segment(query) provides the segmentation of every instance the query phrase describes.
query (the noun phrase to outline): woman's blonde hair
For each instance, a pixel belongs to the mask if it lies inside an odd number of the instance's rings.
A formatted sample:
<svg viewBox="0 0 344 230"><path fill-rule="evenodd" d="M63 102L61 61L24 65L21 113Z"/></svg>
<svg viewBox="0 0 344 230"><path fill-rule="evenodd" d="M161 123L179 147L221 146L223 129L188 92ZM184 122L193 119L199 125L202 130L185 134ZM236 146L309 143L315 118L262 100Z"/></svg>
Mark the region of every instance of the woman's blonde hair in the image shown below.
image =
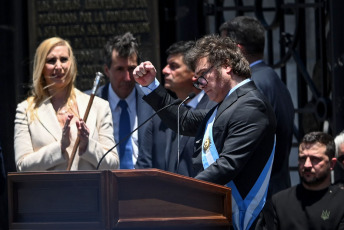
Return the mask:
<svg viewBox="0 0 344 230"><path fill-rule="evenodd" d="M66 79L69 79L69 82L67 86L68 102L70 101L70 98L74 97L74 82L76 78L77 73L77 69L76 62L72 49L68 41L58 37L53 37L45 40L37 47L36 52L34 57L33 70L33 77L32 88L31 92L32 96L28 98L29 105L27 110L32 114L37 107L45 100L49 99L54 95L50 95L48 89L45 79L43 75L43 70L46 62L46 58L50 51L57 46L67 46L69 53L70 67L66 75Z"/></svg>

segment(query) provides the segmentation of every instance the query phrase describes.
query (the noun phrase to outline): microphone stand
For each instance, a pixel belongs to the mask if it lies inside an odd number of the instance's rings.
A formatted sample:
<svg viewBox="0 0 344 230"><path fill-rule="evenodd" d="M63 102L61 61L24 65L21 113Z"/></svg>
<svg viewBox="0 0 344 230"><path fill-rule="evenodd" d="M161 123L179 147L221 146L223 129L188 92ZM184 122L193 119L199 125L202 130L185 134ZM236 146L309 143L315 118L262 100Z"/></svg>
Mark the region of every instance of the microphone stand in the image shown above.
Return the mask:
<svg viewBox="0 0 344 230"><path fill-rule="evenodd" d="M182 104L186 102L186 101L195 97L197 95L193 92L192 92L178 105L177 114L177 145L177 166L176 173L178 173L179 166L180 150L180 116L179 118L180 112L180 108Z"/></svg>
<svg viewBox="0 0 344 230"><path fill-rule="evenodd" d="M89 113L90 110L93 103L94 98L100 81L100 78L104 76L102 73L98 72L96 73L96 77L94 81L93 86L91 93L89 102L84 116L83 121L86 123ZM79 136L78 136L75 142L75 144L73 148L71 156L68 162L67 171L70 171L75 157L78 146L79 146L80 140Z"/></svg>

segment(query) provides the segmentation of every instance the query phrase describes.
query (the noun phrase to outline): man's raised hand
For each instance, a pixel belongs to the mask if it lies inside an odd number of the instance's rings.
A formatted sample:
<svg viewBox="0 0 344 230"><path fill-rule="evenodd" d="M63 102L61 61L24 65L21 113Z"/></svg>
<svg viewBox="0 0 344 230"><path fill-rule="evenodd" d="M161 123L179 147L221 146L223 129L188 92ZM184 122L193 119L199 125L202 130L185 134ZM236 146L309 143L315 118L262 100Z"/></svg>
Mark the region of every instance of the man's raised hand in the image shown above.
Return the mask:
<svg viewBox="0 0 344 230"><path fill-rule="evenodd" d="M151 62L147 61L146 61L144 62L143 62L134 69L133 74L135 81L139 84L143 86L147 86L152 83L155 79L156 75L156 70L154 66Z"/></svg>

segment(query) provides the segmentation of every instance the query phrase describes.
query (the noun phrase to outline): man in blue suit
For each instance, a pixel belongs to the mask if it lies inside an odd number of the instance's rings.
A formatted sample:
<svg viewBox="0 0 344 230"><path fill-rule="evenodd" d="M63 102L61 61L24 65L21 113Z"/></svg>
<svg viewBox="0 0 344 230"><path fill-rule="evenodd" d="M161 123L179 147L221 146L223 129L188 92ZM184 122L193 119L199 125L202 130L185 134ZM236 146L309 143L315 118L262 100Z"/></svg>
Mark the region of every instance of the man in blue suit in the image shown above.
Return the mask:
<svg viewBox="0 0 344 230"><path fill-rule="evenodd" d="M290 93L286 86L281 80L275 71L263 61L265 38L265 29L257 19L246 16L239 16L222 24L220 28L221 36L227 36L237 43L237 44L250 64L252 76L251 78L259 89L269 101L274 110L277 122L276 139L276 147L274 160L269 187L268 197L282 190L290 187L291 185L289 170L289 157L292 144L293 129L294 123L294 108Z"/></svg>
<svg viewBox="0 0 344 230"><path fill-rule="evenodd" d="M97 96L109 101L113 119L114 133L114 137L117 144L120 141L127 142L121 139L119 127L121 122L120 121L121 114L123 110L118 103L121 101L125 101L127 105L127 111L129 115L130 125L130 131L134 130L139 125L145 121L153 114L153 110L147 103L142 100L143 94L140 88L135 82L132 75L134 68L138 65L139 55L138 44L133 35L129 32L122 35L116 36L108 40L105 46L104 67L104 72L110 82L106 84L98 89ZM120 152L120 148L118 148L118 152L120 153L121 169L128 169L136 168L137 160L141 150L142 146L149 143L143 142L145 131L150 124L152 123L148 122L147 123L131 135L128 140L128 144L131 145L129 160L131 160L130 166L122 164L124 157Z"/></svg>
<svg viewBox="0 0 344 230"><path fill-rule="evenodd" d="M166 141L155 141L150 145L144 145L141 157L138 162L142 168L157 168L187 176L194 177L195 175L192 165L192 158L194 141L194 137L186 136L178 136L178 134L165 126L162 122L154 122L153 124L145 136L148 144L150 139L157 140L161 139L162 136L166 136ZM185 64L184 57L189 50L194 46L195 42L193 41L180 41L171 45L166 52L167 56L167 64L162 71L164 75L164 87L174 93L179 99L183 100L192 92L196 94L194 98L188 101L186 105L187 106L193 109L210 109L216 105L216 103L209 100L208 96L203 91L198 89L193 86L193 82L194 72ZM166 146L165 152L161 152L161 145ZM178 144L178 137L179 139L179 147ZM161 119L157 117L156 119Z"/></svg>

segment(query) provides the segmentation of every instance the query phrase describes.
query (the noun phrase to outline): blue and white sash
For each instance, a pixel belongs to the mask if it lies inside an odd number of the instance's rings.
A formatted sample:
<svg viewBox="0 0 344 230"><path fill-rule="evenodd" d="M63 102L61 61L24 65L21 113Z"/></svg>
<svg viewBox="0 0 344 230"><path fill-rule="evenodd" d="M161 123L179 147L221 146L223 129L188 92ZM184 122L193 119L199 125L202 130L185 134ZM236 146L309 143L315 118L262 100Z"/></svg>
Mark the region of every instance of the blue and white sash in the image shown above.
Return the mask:
<svg viewBox="0 0 344 230"><path fill-rule="evenodd" d="M266 199L274 155L275 149L276 138L275 137L274 145L273 149L270 155L269 159L259 177L247 196L243 200L234 182L230 181L226 186L230 187L232 192L232 217L234 229L239 230L244 230L249 229L261 211L264 206ZM212 129L217 109L216 109L213 114L208 121L205 133L202 144L202 161L204 169L205 169L219 158L219 155L213 140L213 136Z"/></svg>

